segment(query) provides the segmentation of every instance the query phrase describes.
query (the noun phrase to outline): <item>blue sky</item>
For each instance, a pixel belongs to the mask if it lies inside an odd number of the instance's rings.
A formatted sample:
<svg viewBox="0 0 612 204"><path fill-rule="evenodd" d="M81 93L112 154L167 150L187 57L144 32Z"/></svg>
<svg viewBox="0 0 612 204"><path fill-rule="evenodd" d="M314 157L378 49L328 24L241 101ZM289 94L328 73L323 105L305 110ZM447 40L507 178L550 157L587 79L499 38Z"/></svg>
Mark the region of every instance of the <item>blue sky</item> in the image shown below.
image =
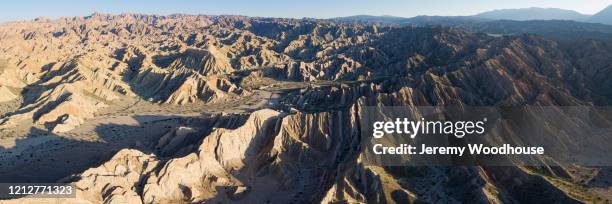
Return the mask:
<svg viewBox="0 0 612 204"><path fill-rule="evenodd" d="M55 18L65 16L86 16L94 12L111 13L115 14L124 13L169 14L177 13L218 15L223 14L231 14L251 16L282 17L289 17L300 18L305 17L324 18L364 14L371 15L388 15L408 17L419 15L470 15L494 9L536 7L569 9L588 14L593 14L612 4L612 0L283 0L181 0L166 1L156 0L16 0L8 2L2 2L0 9L0 22L29 19L40 17Z"/></svg>

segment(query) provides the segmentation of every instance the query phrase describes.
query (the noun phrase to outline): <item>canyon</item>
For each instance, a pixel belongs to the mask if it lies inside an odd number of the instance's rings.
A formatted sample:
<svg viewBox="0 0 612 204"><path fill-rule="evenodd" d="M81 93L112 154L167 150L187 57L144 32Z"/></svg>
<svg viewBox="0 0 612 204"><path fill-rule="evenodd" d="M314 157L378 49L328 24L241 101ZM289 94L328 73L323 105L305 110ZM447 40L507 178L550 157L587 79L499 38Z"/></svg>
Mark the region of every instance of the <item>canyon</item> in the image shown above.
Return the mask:
<svg viewBox="0 0 612 204"><path fill-rule="evenodd" d="M609 106L612 102L612 44L607 40L583 38L560 40L534 34L496 35L440 25L404 26L333 22L314 19L261 18L239 16L111 14L94 13L90 16L13 22L0 25L0 182L63 182L75 184L77 198L47 198L49 202L66 203L406 203L514 203L518 202L557 203L608 202L612 199L612 168L557 164L543 159L540 166L517 164L513 166L369 166L362 148L362 121L365 107L392 106ZM0 203L41 203L38 199L25 197ZM564 133L557 136L570 146L575 139ZM499 140L514 140L518 136L499 136ZM600 145L610 147L610 139ZM604 123L612 123L612 118L605 118ZM553 124L547 131L556 130Z"/></svg>

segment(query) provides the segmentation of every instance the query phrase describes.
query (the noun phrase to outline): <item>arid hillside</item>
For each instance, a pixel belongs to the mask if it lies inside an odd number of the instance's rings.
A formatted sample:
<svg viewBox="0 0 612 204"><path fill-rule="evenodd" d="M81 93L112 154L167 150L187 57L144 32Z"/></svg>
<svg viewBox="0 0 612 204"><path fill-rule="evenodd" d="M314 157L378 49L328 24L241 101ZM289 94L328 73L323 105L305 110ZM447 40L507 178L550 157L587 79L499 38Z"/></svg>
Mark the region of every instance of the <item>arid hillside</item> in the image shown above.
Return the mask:
<svg viewBox="0 0 612 204"><path fill-rule="evenodd" d="M77 199L55 199L62 203L312 203L398 203L415 202L438 203L512 203L521 202L556 203L610 202L612 171L609 167L587 167L546 162L537 167L518 164L509 167L465 166L382 167L364 164L360 123L365 106L482 106L505 107L528 106L611 106L612 100L612 42L589 39L557 41L533 34L493 35L440 26L400 26L334 22L303 19L254 18L239 16L172 15L168 16L130 14L116 15L94 14L87 17L48 19L7 23L0 26L0 165L0 182L73 182L77 187ZM23 198L0 203L38 203L35 199Z"/></svg>

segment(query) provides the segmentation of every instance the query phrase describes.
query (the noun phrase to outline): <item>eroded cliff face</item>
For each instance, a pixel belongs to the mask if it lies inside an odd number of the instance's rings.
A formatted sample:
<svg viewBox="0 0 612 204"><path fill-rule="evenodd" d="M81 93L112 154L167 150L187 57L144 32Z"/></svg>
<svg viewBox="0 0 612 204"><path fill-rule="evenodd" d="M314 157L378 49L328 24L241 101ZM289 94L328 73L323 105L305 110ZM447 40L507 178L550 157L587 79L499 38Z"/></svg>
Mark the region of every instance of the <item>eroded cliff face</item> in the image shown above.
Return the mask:
<svg viewBox="0 0 612 204"><path fill-rule="evenodd" d="M363 108L367 106L488 106L609 105L611 97L610 64L611 46L606 42L560 43L532 35L495 37L443 27L395 27L353 24L349 25L306 20L251 18L235 16L159 16L126 14L117 16L96 14L89 17L10 23L0 28L0 57L8 59L8 67L1 70L0 93L0 100L22 100L22 106L0 121L7 128L25 121L47 125L54 132L68 132L90 119L96 118L99 111L113 107L127 98L142 99L160 104L175 104L187 107L198 102L225 104L230 100L264 92L278 94L278 98L262 106L255 106L244 115L236 115L205 127L187 125L173 128L155 140L155 150L150 152L125 148L100 165L64 179L75 184L78 190L76 199L57 199L53 201L71 203L290 203L328 203L343 202L390 203L424 202L437 203L502 203L523 202L566 203L597 201L597 198L609 199L610 185L594 185L595 171L604 173L610 169L545 165L536 169L518 164L513 167L382 167L364 164L360 122L364 118ZM22 203L38 201L25 198L6 202ZM202 133L201 128L214 128L211 132Z"/></svg>
<svg viewBox="0 0 612 204"><path fill-rule="evenodd" d="M470 99L469 104L516 104L536 101L536 97L550 97L545 101L556 104L572 104L576 101L561 101L565 94L599 104L609 104L609 67L601 57L610 54L610 46L603 42L592 41L587 44L560 46L555 42L529 35L496 38L482 34L467 33L456 29L437 27L391 27L353 24L347 25L305 20L250 18L235 16L161 16L128 14L116 16L100 14L90 16L52 20L40 19L36 21L10 23L0 28L1 58L8 60L2 73L8 79L0 85L20 91L24 98L23 106L7 119L19 122L27 118L41 124L61 123L63 115L86 120L101 107L123 97L134 97L156 102L181 105L199 102L221 103L251 94L231 79L234 72L260 70L265 76L280 80L303 81L311 82L331 80L374 80L400 76L403 85L413 84L422 91L437 93L427 100L433 104L442 99L451 103L459 98ZM83 109L91 103L100 105L90 108L91 112L52 114L42 120L35 116L51 111L45 109L63 104ZM66 100L66 88L71 95L79 95L84 99ZM9 94L2 101L17 100ZM574 52L574 48L588 51Z"/></svg>
<svg viewBox="0 0 612 204"><path fill-rule="evenodd" d="M452 167L382 167L364 163L360 122L363 118L362 107L376 105L382 106L401 105L409 106L424 105L426 96L410 88L402 88L396 92L374 94L370 97L359 97L356 102L340 110L311 113L300 112L289 114L267 109L252 112L243 124L234 129L215 129L201 140L198 148L194 148L184 156L157 157L153 155L147 155L137 150L122 150L102 165L88 170L74 177L78 191L76 200L65 200L70 202L115 203L191 203L196 202L269 203L316 203L355 202L378 203L431 202L475 202L480 203L545 202L578 203L596 196L595 192L587 190L577 192L572 186L579 184L562 183L580 176L574 167L543 166L538 168L521 166L505 167L458 166ZM187 139L186 134L194 132L185 127L170 132L159 141L161 147L173 148Z"/></svg>

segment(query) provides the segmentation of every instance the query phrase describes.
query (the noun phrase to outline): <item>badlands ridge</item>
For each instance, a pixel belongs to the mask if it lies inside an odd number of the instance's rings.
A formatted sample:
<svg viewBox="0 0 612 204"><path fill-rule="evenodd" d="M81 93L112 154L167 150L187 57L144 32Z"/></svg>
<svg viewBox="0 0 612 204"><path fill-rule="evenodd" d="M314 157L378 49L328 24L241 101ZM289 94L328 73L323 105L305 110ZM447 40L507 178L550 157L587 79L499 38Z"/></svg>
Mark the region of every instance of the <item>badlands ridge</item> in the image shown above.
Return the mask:
<svg viewBox="0 0 612 204"><path fill-rule="evenodd" d="M611 201L611 170L607 167L560 166L545 160L539 167L518 165L507 167L468 166L450 167L381 167L364 164L360 124L365 106L492 106L611 105L612 96L612 46L609 42L584 39L560 42L531 34L496 36L437 26L388 26L369 24L337 23L304 19L253 18L238 16L173 15L167 16L130 14L117 15L95 14L90 16L5 23L0 29L0 182L72 182L78 188L75 199L48 199L60 203L333 203L339 202L400 203L412 202L447 203L508 203L519 202L570 203ZM0 203L40 203L30 197ZM569 145L572 137L560 133ZM511 134L499 140L513 140Z"/></svg>

